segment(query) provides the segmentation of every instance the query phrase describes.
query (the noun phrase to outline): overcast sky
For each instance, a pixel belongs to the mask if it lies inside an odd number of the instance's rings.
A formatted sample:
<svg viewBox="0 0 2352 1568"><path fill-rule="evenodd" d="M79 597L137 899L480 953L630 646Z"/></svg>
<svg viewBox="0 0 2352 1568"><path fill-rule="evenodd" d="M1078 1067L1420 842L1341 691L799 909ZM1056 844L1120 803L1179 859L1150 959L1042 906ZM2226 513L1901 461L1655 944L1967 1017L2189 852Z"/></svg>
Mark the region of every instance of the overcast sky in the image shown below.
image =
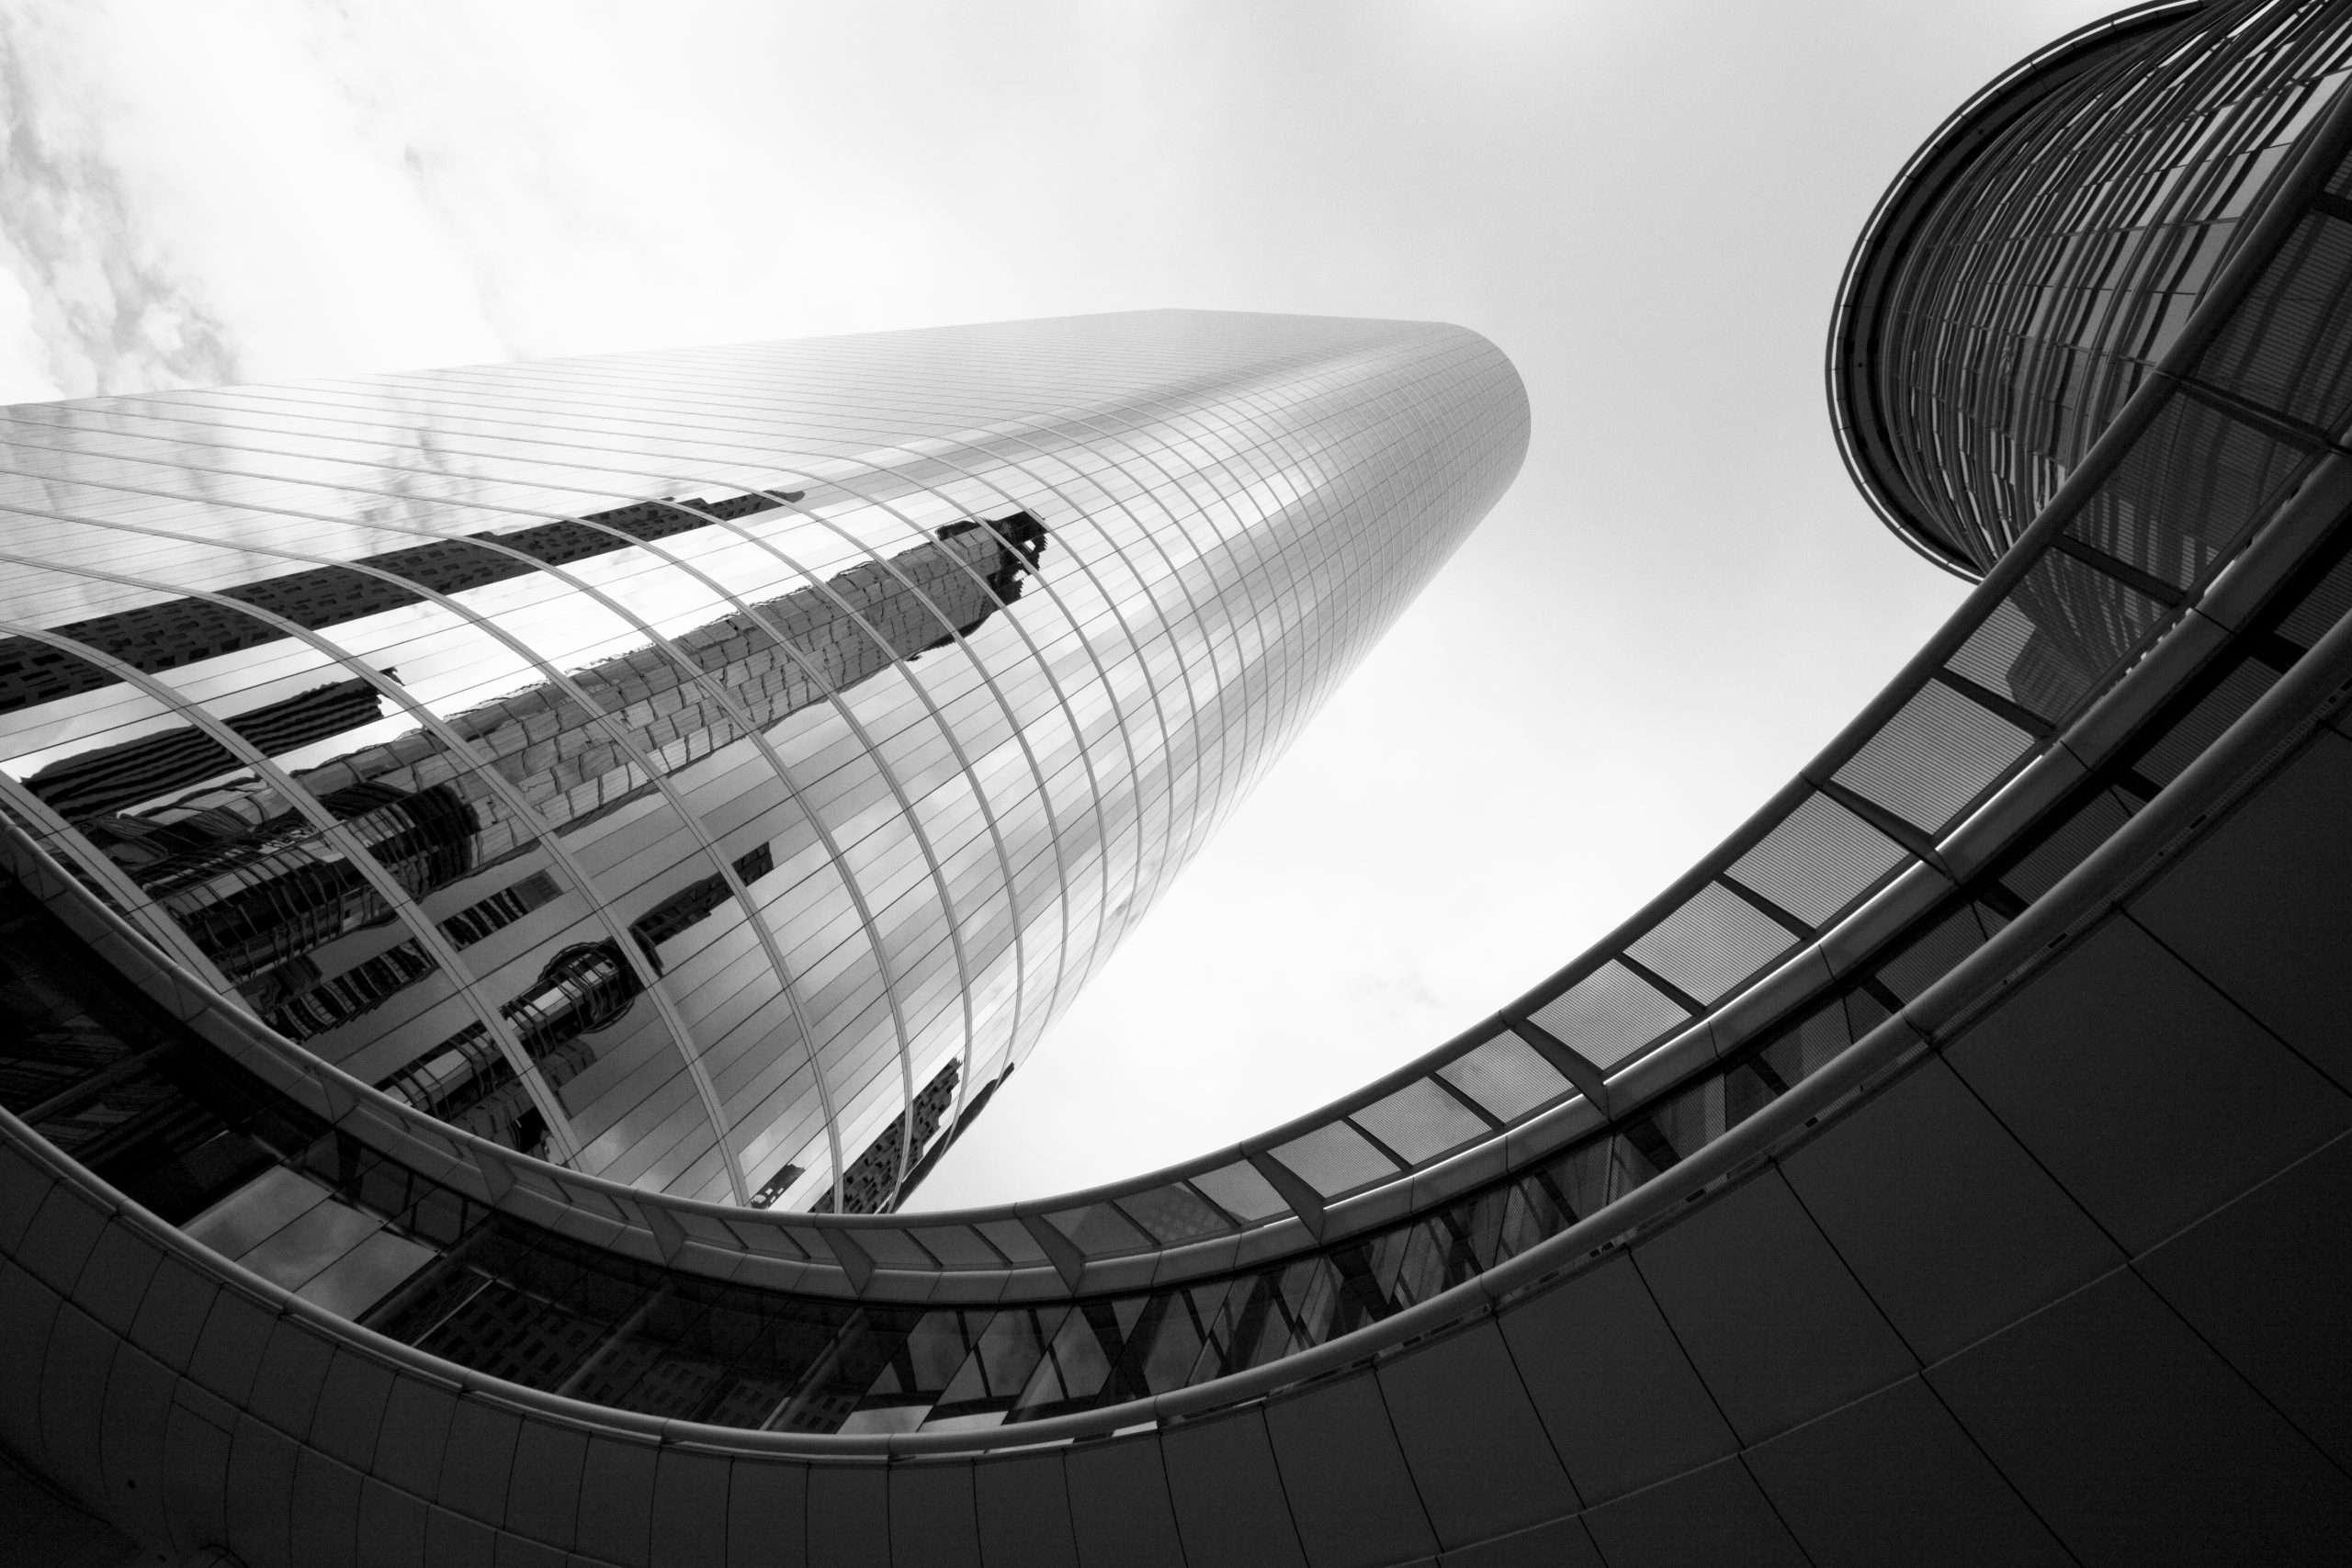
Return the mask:
<svg viewBox="0 0 2352 1568"><path fill-rule="evenodd" d="M1838 274L1870 208L1910 151L1960 100L2024 53L2111 6L2051 0L1698 5L1644 0L1028 5L428 3L0 1L0 400L1167 305L1450 320L1487 333L1527 380L1534 436L1519 484L933 1174L916 1207L991 1201L1138 1174L1285 1120L1430 1048L1569 960L1705 852L1821 746L1959 601L1961 587L1902 548L1867 513L1838 466L1821 398L1821 353Z"/></svg>

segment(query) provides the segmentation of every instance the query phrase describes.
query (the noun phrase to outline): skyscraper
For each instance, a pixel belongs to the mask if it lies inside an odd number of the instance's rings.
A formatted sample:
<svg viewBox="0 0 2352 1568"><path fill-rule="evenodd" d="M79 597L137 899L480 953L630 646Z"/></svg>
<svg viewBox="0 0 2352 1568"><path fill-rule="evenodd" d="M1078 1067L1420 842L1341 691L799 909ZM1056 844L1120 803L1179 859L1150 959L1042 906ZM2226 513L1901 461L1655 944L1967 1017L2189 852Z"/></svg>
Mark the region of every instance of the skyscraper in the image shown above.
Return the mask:
<svg viewBox="0 0 2352 1568"><path fill-rule="evenodd" d="M198 973L329 1063L480 1134L591 1173L712 1201L881 1210L1054 1017L1336 681L1510 480L1525 439L1525 403L1502 356L1454 329L1170 312L54 405L15 413L0 705L16 817Z"/></svg>
<svg viewBox="0 0 2352 1568"><path fill-rule="evenodd" d="M481 1136L432 1118L496 1067L445 1033L382 1094L290 1038L520 925L544 895L524 884L383 935L381 978L290 987L275 1028L195 966L261 963L438 887L504 819L423 770L435 753L383 718L400 784L266 840L77 840L38 818L39 793L120 807L130 780L171 775L191 811L259 819L185 771L315 735L410 682L306 666L183 739L164 726L31 763L0 890L17 1047L0 1147L0 1444L144 1541L259 1562L574 1556L610 1562L1350 1564L2328 1561L2352 1520L2352 1378L2338 1342L2351 1300L2352 1081L2338 977L2352 906L2352 19L2340 6L2149 6L2052 44L1965 105L1905 167L1857 246L1831 330L1831 411L1865 495L1910 542L1979 581L1958 613L1787 788L1606 940L1419 1061L1236 1146L1080 1194L921 1216L761 1212L629 1186L523 1156L509 1094ZM578 1052L720 904L773 874L752 857L681 869L600 937L556 933L471 1020L559 1090L594 1081ZM982 639L1024 622L1079 525L1033 495L956 495L888 543L893 581L984 578ZM644 800L616 723L609 768L542 753L582 814ZM910 1158L974 1077L916 1093L877 1166ZM561 666L635 701L656 670L589 645ZM732 669L734 624L707 605L663 624L696 652ZM827 477L787 472L743 493L809 508ZM137 923L141 874L181 900L188 919ZM1431 431L1432 452L1516 450L1469 429ZM935 653L922 622L873 681ZM560 705L517 673L515 724ZM126 606L77 601L53 623L82 625ZM698 469L660 488L719 501Z"/></svg>

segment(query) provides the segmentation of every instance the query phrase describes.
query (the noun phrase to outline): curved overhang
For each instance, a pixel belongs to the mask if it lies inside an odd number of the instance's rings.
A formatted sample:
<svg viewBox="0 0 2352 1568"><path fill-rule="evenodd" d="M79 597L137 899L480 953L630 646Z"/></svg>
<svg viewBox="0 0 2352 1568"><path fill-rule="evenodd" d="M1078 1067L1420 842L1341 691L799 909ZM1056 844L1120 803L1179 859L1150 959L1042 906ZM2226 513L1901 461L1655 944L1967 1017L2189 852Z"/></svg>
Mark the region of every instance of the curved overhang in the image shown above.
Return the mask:
<svg viewBox="0 0 2352 1568"><path fill-rule="evenodd" d="M1876 372L1883 321L1880 311L1890 283L1902 271L1922 223L1971 176L1981 155L2004 130L2085 71L2121 50L2205 9L2207 0L2154 0L2085 26L2027 56L1986 85L1944 120L1905 164L1874 207L1847 262L1838 288L1825 364L1827 401L1841 460L1872 510L1908 547L1939 567L1972 581L1982 575L1983 567L1946 535L1932 508L1921 502L1888 452L1889 426L1903 415L1883 405Z"/></svg>

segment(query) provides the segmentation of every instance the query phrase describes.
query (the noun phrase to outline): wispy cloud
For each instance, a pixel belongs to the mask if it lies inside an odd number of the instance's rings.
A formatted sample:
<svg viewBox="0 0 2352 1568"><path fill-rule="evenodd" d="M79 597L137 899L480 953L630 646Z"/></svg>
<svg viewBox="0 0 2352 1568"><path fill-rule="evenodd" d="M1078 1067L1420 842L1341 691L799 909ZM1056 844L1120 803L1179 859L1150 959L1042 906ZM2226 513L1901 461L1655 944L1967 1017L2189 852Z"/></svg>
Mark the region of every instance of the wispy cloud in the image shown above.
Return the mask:
<svg viewBox="0 0 2352 1568"><path fill-rule="evenodd" d="M173 263L141 227L118 168L103 152L97 129L75 102L41 25L19 11L0 11L0 400L17 401L238 379L238 350L195 278Z"/></svg>

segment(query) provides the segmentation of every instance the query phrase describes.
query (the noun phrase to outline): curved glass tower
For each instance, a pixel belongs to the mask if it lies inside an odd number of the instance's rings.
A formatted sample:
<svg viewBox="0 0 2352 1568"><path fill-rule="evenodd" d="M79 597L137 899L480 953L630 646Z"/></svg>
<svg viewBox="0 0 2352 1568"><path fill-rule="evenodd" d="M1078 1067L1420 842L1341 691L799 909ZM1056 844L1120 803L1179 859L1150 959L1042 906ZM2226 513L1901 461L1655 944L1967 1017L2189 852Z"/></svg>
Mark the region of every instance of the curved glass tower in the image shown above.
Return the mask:
<svg viewBox="0 0 2352 1568"><path fill-rule="evenodd" d="M1044 1030L1319 702L1511 479L1527 439L1526 402L1508 361L1473 333L1434 325L1163 312L83 401L11 411L0 492L0 794L15 819L197 974L333 1066L464 1128L580 1170L684 1196L798 1208L885 1209Z"/></svg>

